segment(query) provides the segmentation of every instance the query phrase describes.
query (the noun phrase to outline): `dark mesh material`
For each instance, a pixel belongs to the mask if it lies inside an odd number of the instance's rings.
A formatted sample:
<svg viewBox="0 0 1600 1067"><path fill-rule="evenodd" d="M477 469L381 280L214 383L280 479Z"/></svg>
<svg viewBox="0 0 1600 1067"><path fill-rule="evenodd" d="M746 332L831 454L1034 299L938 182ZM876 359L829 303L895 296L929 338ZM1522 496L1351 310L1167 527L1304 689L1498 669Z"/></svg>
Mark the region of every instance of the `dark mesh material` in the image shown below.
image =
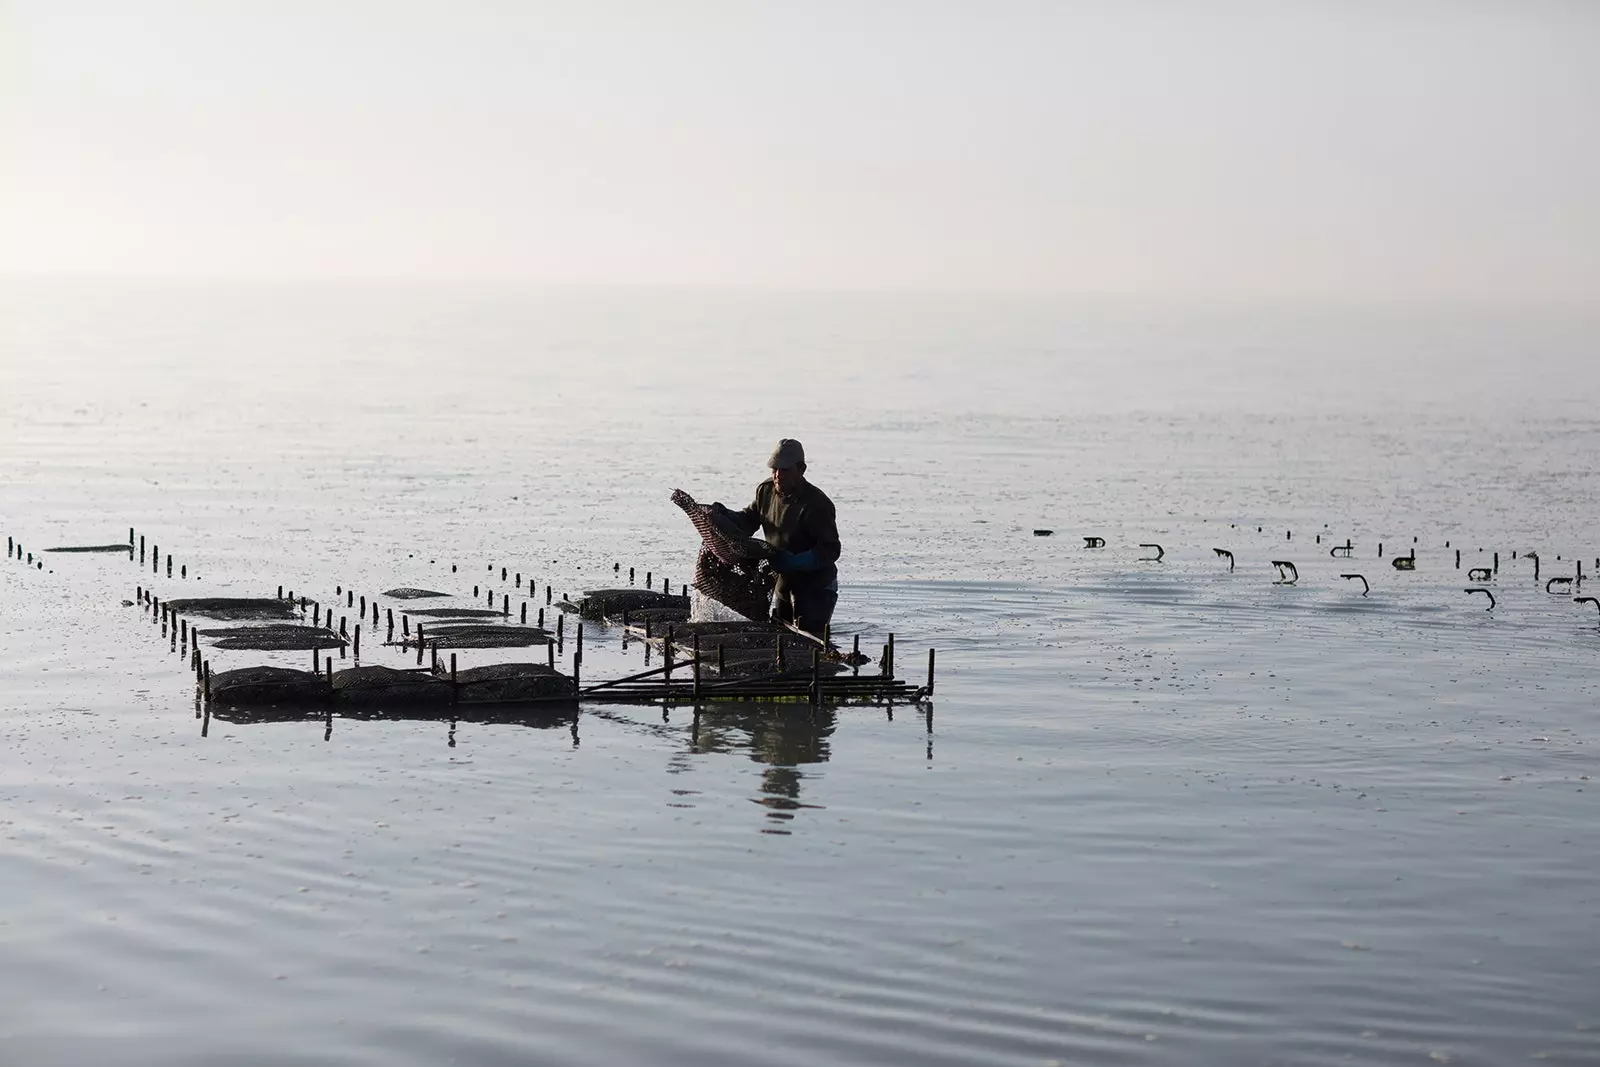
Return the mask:
<svg viewBox="0 0 1600 1067"><path fill-rule="evenodd" d="M183 615L200 615L205 617L228 620L251 620L294 619L297 615L294 606L286 601L273 598L240 598L215 597L171 599L165 602L169 609Z"/></svg>
<svg viewBox="0 0 1600 1067"><path fill-rule="evenodd" d="M405 613L413 617L432 618L501 618L507 614L500 610L476 608L439 608L437 609L403 609Z"/></svg>
<svg viewBox="0 0 1600 1067"><path fill-rule="evenodd" d="M442 649L493 648L529 647L550 643L551 637L546 631L533 627L470 624L440 625L426 627L424 639L428 646L435 646Z"/></svg>
<svg viewBox="0 0 1600 1067"><path fill-rule="evenodd" d="M332 686L339 704L390 706L448 705L453 697L449 682L418 671L407 671L378 666L367 666L348 669L334 673Z"/></svg>
<svg viewBox="0 0 1600 1067"><path fill-rule="evenodd" d="M502 663L458 672L458 698L462 703L537 700L576 695L576 687L571 677L563 675L543 663Z"/></svg>
<svg viewBox="0 0 1600 1067"><path fill-rule="evenodd" d="M586 590L578 608L586 618L618 617L625 611L631 613L642 610L657 609L675 609L688 612L689 604L687 597L636 588Z"/></svg>
<svg viewBox="0 0 1600 1067"><path fill-rule="evenodd" d="M308 671L269 667L250 667L218 673L212 678L211 699L218 704L235 706L252 705L278 705L301 706L326 702L331 694L330 686L322 675Z"/></svg>
<svg viewBox="0 0 1600 1067"><path fill-rule="evenodd" d="M62 546L47 548L43 551L55 553L110 553L127 552L131 553L132 547L126 544Z"/></svg>
<svg viewBox="0 0 1600 1067"><path fill-rule="evenodd" d="M223 650L283 651L339 648L347 642L337 634L325 629L301 625L264 625L226 629L209 629L197 631L202 636L214 639L214 647Z"/></svg>
<svg viewBox="0 0 1600 1067"><path fill-rule="evenodd" d="M708 507L698 503L684 491L675 489L671 498L688 516L703 540L696 562L693 584L697 590L749 619L763 621L768 619L772 592L776 582L776 574L762 563L771 555L771 547L764 541L742 535L739 531L726 527Z"/></svg>

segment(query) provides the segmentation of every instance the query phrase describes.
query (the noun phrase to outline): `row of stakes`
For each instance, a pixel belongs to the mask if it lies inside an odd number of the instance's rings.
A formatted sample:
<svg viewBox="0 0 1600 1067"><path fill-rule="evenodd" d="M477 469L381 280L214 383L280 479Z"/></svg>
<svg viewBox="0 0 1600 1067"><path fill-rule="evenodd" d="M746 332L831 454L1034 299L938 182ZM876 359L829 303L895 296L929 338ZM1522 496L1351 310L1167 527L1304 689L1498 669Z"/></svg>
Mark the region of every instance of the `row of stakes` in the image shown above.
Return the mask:
<svg viewBox="0 0 1600 1067"><path fill-rule="evenodd" d="M1575 559L1575 575L1552 577L1545 582L1545 592L1557 595L1580 589L1585 578L1582 559ZM1489 581L1499 577L1500 551L1493 551L1491 567L1469 567L1468 580ZM1299 578L1297 567L1292 561L1270 560L1279 575L1276 584L1292 585L1297 583ZM1408 571L1415 570L1417 537L1413 537L1413 544L1406 556L1391 556L1391 563L1395 570ZM1343 545L1335 545L1329 550L1332 558L1353 558L1354 544L1348 537ZM1164 547L1157 543L1138 543L1140 548L1155 550L1155 555L1140 558L1145 562L1161 562L1164 558ZM1479 586L1463 589L1467 594L1484 594L1489 600L1488 610L1493 611L1497 603L1491 590ZM1216 556L1227 560L1230 574L1235 570L1235 557L1230 549L1212 548ZM1370 592L1370 585L1364 575L1357 573L1341 573L1341 579L1362 581L1364 597ZM1106 547L1105 539L1098 536L1084 536L1085 549L1097 549ZM1536 552L1525 552L1521 556L1534 562L1534 582L1540 579L1540 555ZM1574 603L1592 603L1600 610L1600 599L1593 597L1573 596ZM1461 548L1454 550L1455 569L1460 569L1462 557ZM1377 542L1377 557L1384 558L1383 542ZM1035 530L1035 535L1047 535L1050 531ZM1600 572L1600 556L1595 561L1595 569ZM1516 560L1520 554L1514 550L1510 558ZM1292 531L1286 531L1286 540L1292 539ZM1451 549L1451 542L1445 541L1445 549ZM1321 534L1314 540L1321 545ZM1479 555L1486 550L1478 548Z"/></svg>
<svg viewBox="0 0 1600 1067"><path fill-rule="evenodd" d="M168 608L153 592L136 586L136 596L170 639L174 651L188 653L191 625ZM334 607L325 608L316 600L299 596L279 585L276 597L298 607L303 619L308 608L312 611L312 626L333 632ZM667 687L671 687L673 636L670 626L665 643L665 666L654 671L601 683L581 692L593 692L636 681L660 672ZM340 659L349 645L352 657L359 663L362 622L349 629L348 616L340 616L338 632ZM424 625L418 622L415 643L418 665L422 665L425 648L431 651L430 673L441 674L437 642L427 643ZM197 633L191 661L206 700L210 697L210 662L201 658ZM572 672L574 686L581 689L584 633L583 622L577 623ZM563 651L565 613L557 612L555 640L547 644L548 664L553 670L556 653ZM340 586L335 593L346 598L346 606L360 609L359 618L367 618L368 599ZM693 640L694 692L697 698L701 690L699 638L696 634ZM893 677L894 637L890 633L881 662L885 676ZM820 698L821 688L818 682L822 648L813 648L813 702ZM331 682L333 663L331 655L323 663L319 649L313 648L313 670L326 670ZM776 639L776 666L781 674L787 667L784 634ZM937 652L929 650L927 694L932 695ZM402 647L411 645L409 615L401 609ZM395 623L394 608L387 609L388 643L393 644ZM383 616L376 597L371 602L371 619L375 627ZM474 586L474 599L484 595L492 607L495 592ZM457 656L451 652L448 672L453 685L457 674ZM510 616L509 594L502 594L502 615ZM718 645L719 674L725 671L724 649ZM545 585L545 604L553 604L553 586ZM521 622L528 623L528 605L525 600L520 607ZM544 608L538 608L536 626L544 630ZM648 660L651 626L646 620L646 655ZM853 659L859 659L859 634L853 643ZM522 588L522 576L518 571L513 579L518 590ZM528 591L536 596L537 583L530 578ZM627 613L623 614L624 648L626 644ZM669 579L663 579L663 593L670 592ZM630 585L635 580L636 568L630 568ZM503 580L510 576L509 568L501 568ZM570 604L569 594L563 594L563 604ZM647 572L647 582L653 586L653 575ZM620 573L620 564L614 564L614 571ZM857 665L852 674L860 675Z"/></svg>
<svg viewBox="0 0 1600 1067"><path fill-rule="evenodd" d="M637 674L596 684L582 691L588 693L638 682L656 675L661 676L666 687L670 689L674 667L675 630L669 623L663 639L663 666ZM808 642L812 651L812 697L815 704L821 694L820 667L825 650L831 648L830 635L826 630L820 643ZM700 677L701 653L698 633L691 638L693 691L697 700L703 688ZM893 633L888 636L880 662L884 677L893 678L895 650ZM787 672L786 634L776 634L774 666L779 675ZM926 694L931 696L934 686L937 650L929 648ZM852 677L859 677L860 639L858 634L853 637L852 656ZM650 652L650 643L655 637L651 620L647 618L644 625L644 646L647 664ZM583 625L579 622L574 677L576 683L578 666L582 661L582 639ZM628 644L629 613L624 609L620 618L623 648ZM725 649L720 643L717 648L718 675L726 675ZM628 573L629 586L636 585L637 568L630 567ZM654 589L653 572L646 571L645 588ZM663 577L662 594L671 595L671 581ZM747 680L735 679L721 684L735 688ZM680 596L689 596L689 585L680 584ZM500 568L501 581L508 580L509 568ZM620 563L613 563L613 573L620 575ZM567 593L562 595L563 605L571 606ZM492 575L496 566L490 562L485 569ZM547 585L546 604L550 603L552 593ZM558 616L557 624L559 641L562 616ZM513 579L520 588L520 571ZM713 691L720 686L707 686L705 691Z"/></svg>

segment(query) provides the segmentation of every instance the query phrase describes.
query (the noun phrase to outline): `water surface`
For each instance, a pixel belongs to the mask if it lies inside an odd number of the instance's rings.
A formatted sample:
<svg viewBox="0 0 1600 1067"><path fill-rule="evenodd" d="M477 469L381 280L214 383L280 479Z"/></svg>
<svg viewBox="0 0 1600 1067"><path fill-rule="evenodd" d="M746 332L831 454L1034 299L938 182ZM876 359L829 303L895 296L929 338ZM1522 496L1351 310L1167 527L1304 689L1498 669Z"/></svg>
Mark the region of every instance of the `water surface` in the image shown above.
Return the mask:
<svg viewBox="0 0 1600 1067"><path fill-rule="evenodd" d="M1 1041L17 1063L1475 1063L1599 1061L1596 611L1544 590L1543 578L1599 570L1595 320L1559 310L1165 307L1012 298L533 291L506 288L12 285L0 292L1 526L29 549L120 540L132 525L190 567L188 581L153 576L118 556L57 555L0 569ZM135 583L169 596L384 589L497 587L502 564L564 593L614 582L613 566L689 578L696 538L667 493L744 503L777 436L800 436L841 515L844 592L835 627L875 653L892 630L905 674L940 650L932 715L917 709L675 708L590 705L575 721L355 720L246 723L197 719L192 677L132 599ZM590 631L586 677L640 670L640 649ZM217 653L236 662L308 662L302 653ZM1300 582L1276 585L1275 558L1297 562ZM1464 580L1500 552L1495 580ZM1389 566L1415 548L1415 573Z"/></svg>

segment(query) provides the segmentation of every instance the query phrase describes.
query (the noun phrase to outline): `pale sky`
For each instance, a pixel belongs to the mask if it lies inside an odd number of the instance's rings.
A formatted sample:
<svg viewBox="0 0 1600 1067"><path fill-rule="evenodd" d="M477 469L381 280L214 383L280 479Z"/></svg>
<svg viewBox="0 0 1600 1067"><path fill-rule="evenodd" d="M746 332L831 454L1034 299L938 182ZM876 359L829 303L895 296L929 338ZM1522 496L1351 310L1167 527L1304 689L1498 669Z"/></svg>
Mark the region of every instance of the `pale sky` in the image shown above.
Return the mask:
<svg viewBox="0 0 1600 1067"><path fill-rule="evenodd" d="M567 284L663 284L1572 301L1600 298L1600 1L1277 2L716 2L693 0L522 2L364 0L0 0L0 273L143 276L508 279Z"/></svg>

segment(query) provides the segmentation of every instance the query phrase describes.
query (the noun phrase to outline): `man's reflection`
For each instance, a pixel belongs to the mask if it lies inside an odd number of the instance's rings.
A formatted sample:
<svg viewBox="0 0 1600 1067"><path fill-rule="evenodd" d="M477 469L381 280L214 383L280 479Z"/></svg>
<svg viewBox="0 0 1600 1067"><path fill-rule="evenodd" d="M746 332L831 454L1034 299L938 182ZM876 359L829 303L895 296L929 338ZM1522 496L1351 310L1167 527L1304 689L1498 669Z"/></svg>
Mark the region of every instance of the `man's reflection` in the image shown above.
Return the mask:
<svg viewBox="0 0 1600 1067"><path fill-rule="evenodd" d="M761 775L760 796L751 799L766 808L769 820L789 821L797 809L820 807L801 802L802 765L826 762L830 755L829 741L836 724L836 713L830 709L797 708L792 706L719 704L702 710L697 719L697 729L692 733L691 750L697 753L730 753L746 749L755 762L767 765ZM768 832L787 833L783 829L773 828Z"/></svg>

